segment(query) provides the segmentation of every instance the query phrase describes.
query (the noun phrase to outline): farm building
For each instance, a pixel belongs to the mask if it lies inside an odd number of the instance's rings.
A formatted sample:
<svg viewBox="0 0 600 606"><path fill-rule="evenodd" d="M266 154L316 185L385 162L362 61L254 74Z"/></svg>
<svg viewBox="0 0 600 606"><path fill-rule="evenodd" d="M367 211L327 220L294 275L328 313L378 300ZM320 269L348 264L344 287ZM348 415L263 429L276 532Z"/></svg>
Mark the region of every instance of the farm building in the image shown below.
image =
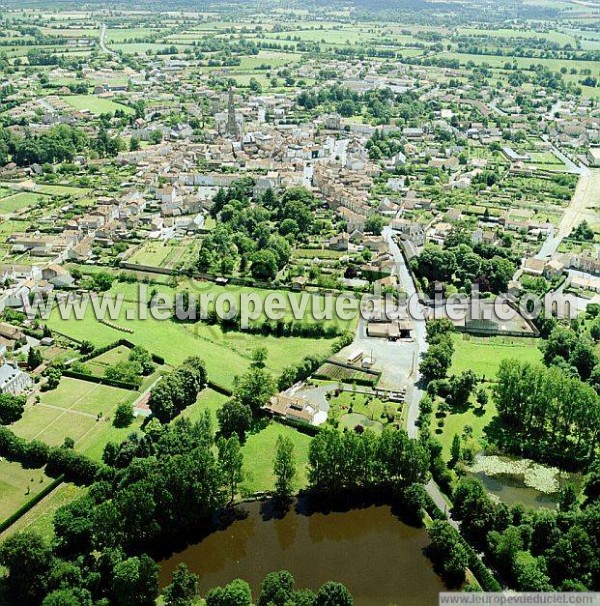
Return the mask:
<svg viewBox="0 0 600 606"><path fill-rule="evenodd" d="M600 147L598 148L590 148L587 153L587 159L590 166L596 167L600 167Z"/></svg>
<svg viewBox="0 0 600 606"><path fill-rule="evenodd" d="M386 338L389 340L396 340L402 338L411 338L413 327L411 322L406 320L405 321L398 320L390 322L369 322L367 325L367 336L375 338Z"/></svg>
<svg viewBox="0 0 600 606"><path fill-rule="evenodd" d="M0 346L0 393L7 394L19 394L29 389L33 385L33 381L28 374L20 370L14 362L7 362L5 356L7 351L5 346Z"/></svg>
<svg viewBox="0 0 600 606"><path fill-rule="evenodd" d="M321 410L314 404L303 398L293 397L282 394L278 394L271 397L267 405L262 408L266 411L269 412L274 416L310 424L313 425L320 425L326 421L327 417L327 412Z"/></svg>

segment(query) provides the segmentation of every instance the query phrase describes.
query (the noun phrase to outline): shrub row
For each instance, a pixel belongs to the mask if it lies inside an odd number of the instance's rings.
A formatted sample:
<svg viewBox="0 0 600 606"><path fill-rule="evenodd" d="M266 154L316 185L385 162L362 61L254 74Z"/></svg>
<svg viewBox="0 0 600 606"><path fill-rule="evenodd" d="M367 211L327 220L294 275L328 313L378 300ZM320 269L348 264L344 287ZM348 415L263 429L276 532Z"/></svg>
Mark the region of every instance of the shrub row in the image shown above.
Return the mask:
<svg viewBox="0 0 600 606"><path fill-rule="evenodd" d="M205 322L210 325L219 325L225 330L235 331L266 336L287 337L320 338L334 338L341 335L345 332L333 324L325 325L318 323L277 320L278 321L265 320L258 322L249 323L246 328L242 328L239 318L228 320L220 319L216 313L211 311L207 315Z"/></svg>
<svg viewBox="0 0 600 606"><path fill-rule="evenodd" d="M85 362L95 358L117 347L122 346L132 349L136 346L134 343L124 338L123 338L102 347L96 348L91 352L80 357L78 361ZM161 356L155 354L151 354L152 361L159 365L165 365L165 359Z"/></svg>
<svg viewBox="0 0 600 606"><path fill-rule="evenodd" d="M341 382L350 384L354 384L358 386L364 386L373 388L378 381L379 377L373 379L359 378L341 377ZM325 374L315 373L313 378L332 381L332 377Z"/></svg>
<svg viewBox="0 0 600 606"><path fill-rule="evenodd" d="M447 516L439 507L428 492L424 491L424 497L426 501L425 509L429 516L434 520L447 520Z"/></svg>
<svg viewBox="0 0 600 606"><path fill-rule="evenodd" d="M463 544L467 550L469 560L468 567L476 578L482 589L487 592L501 592L502 588L500 584L489 569L484 564L464 538L458 533Z"/></svg>
<svg viewBox="0 0 600 606"><path fill-rule="evenodd" d="M301 421L287 418L279 417L274 417L274 420L279 423L285 425L292 427L300 432L310 436L314 436L321 432L323 428Z"/></svg>
<svg viewBox="0 0 600 606"><path fill-rule="evenodd" d="M456 534L458 540L464 547L468 555L468 567L476 578L483 591L490 592L501 592L502 588L500 584L489 569L485 565L471 546L464 538L459 531L449 524L452 532ZM437 505L429 494L425 492L426 504L425 509L431 518L435 520L447 520L447 516Z"/></svg>
<svg viewBox="0 0 600 606"><path fill-rule="evenodd" d="M97 357L121 345L125 345L125 340L123 339L111 343L107 345L102 347L96 348L91 352L80 357L79 360L81 363L88 361Z"/></svg>
<svg viewBox="0 0 600 606"><path fill-rule="evenodd" d="M63 376L86 381L98 384L101 384L115 387L133 391L139 391L139 385L132 383L111 379L104 377L100 377L90 374L83 373L71 370L66 368L63 372Z"/></svg>
<svg viewBox="0 0 600 606"><path fill-rule="evenodd" d="M133 334L133 330L119 325L115 323L105 320L102 319L98 322L116 330L130 334Z"/></svg>
<svg viewBox="0 0 600 606"><path fill-rule="evenodd" d="M230 389L226 387L214 382L215 381L208 380L207 384L209 388L219 393L228 397L232 397L234 392Z"/></svg>
<svg viewBox="0 0 600 606"><path fill-rule="evenodd" d="M81 485L88 485L92 483L97 473L103 468L102 464L98 463L79 453L69 448L61 447L51 447L38 440L28 441L15 435L11 430L5 427L0 427L0 454L10 461L20 463L27 468L40 468L46 466L46 475L57 478L64 475L64 480Z"/></svg>

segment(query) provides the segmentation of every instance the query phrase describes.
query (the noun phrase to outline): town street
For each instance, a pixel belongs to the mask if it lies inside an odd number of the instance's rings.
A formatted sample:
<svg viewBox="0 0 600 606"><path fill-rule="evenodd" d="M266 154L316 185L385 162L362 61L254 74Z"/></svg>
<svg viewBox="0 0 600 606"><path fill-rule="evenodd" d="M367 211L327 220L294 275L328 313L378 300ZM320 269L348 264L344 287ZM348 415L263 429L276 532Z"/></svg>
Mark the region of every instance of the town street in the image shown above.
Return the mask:
<svg viewBox="0 0 600 606"><path fill-rule="evenodd" d="M406 403L408 407L407 418L407 431L410 437L416 438L418 433L416 424L419 414L419 403L422 396L422 391L418 386L419 377L418 366L421 358L427 349L426 332L426 325L421 313L417 315L422 317L412 318L414 326L413 330L415 358L411 362L411 381L408 386ZM408 299L416 297L417 293L415 285L399 246L394 242L392 229L388 226L384 228L383 235L388 243L390 252L393 256L401 289L406 293ZM422 312L422 307L419 303L419 308Z"/></svg>

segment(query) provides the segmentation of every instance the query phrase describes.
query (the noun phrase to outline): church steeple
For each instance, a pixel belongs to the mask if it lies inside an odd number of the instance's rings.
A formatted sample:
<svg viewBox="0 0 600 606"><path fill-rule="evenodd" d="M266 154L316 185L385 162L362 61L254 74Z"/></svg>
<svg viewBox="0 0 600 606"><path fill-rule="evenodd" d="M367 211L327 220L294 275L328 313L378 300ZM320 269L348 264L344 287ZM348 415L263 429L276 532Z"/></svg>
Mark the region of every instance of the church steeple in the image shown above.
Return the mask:
<svg viewBox="0 0 600 606"><path fill-rule="evenodd" d="M237 138L239 136L238 127L236 119L234 98L233 91L233 87L229 86L228 110L226 130L227 135Z"/></svg>

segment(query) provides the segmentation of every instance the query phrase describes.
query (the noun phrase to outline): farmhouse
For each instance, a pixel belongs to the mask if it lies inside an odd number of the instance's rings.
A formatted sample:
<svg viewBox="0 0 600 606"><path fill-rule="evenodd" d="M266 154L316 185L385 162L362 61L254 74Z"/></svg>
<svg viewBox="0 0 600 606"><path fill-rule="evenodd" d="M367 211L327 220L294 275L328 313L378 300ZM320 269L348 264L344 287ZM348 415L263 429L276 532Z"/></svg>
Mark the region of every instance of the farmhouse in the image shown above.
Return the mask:
<svg viewBox="0 0 600 606"><path fill-rule="evenodd" d="M318 409L314 404L303 398L292 397L282 394L278 394L271 397L268 403L262 408L267 412L271 413L273 416L295 421L307 423L314 425L320 425L326 421L327 417L327 413Z"/></svg>
<svg viewBox="0 0 600 606"><path fill-rule="evenodd" d="M0 393L19 394L30 388L34 384L29 375L19 369L15 362L7 362L5 357L6 353L6 347L0 344Z"/></svg>
<svg viewBox="0 0 600 606"><path fill-rule="evenodd" d="M74 279L64 267L56 264L51 264L42 269L42 276L44 280L46 280L55 286L64 287L69 287L73 285Z"/></svg>
<svg viewBox="0 0 600 606"><path fill-rule="evenodd" d="M543 259L527 258L523 266L523 272L530 275L537 276L541 276L543 275L546 263Z"/></svg>

